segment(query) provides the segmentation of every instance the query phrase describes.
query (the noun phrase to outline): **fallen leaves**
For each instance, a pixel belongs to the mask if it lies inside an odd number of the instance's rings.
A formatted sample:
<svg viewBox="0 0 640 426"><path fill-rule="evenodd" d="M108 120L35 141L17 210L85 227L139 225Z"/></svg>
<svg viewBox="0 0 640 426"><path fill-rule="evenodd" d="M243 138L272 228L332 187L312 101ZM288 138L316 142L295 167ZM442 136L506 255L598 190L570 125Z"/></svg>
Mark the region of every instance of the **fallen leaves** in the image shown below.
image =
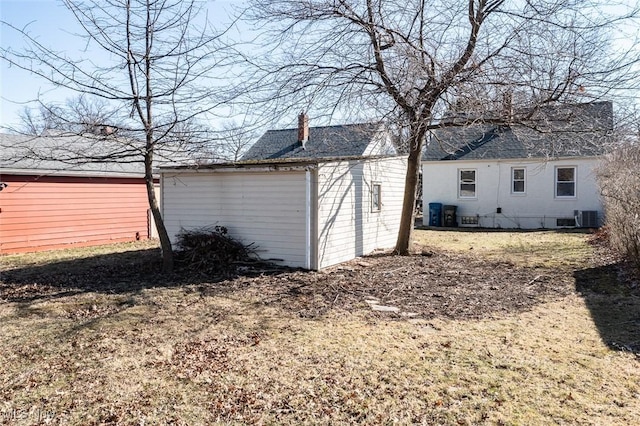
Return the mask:
<svg viewBox="0 0 640 426"><path fill-rule="evenodd" d="M149 253L74 261L53 268L40 265L33 270L15 269L1 278L0 293L6 300L0 307L0 409L46 404L60 424L443 424L583 423L636 424L640 391L636 359L628 351L612 352L602 343L581 297L575 294L571 268L536 268L474 257L481 251L454 253L433 249L426 255L399 257L376 254L322 272L276 271L215 282L194 274L162 277L148 273ZM373 312L366 301L374 305L396 307L398 312ZM614 337L609 346L630 347L631 340ZM632 312L636 305L619 305Z"/></svg>

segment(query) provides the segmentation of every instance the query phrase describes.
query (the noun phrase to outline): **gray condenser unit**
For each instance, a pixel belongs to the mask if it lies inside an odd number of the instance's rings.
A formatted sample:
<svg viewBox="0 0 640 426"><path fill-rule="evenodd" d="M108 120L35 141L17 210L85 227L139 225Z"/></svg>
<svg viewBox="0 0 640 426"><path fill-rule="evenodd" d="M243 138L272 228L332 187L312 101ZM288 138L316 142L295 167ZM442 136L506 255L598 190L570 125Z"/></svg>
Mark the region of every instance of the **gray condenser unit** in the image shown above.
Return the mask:
<svg viewBox="0 0 640 426"><path fill-rule="evenodd" d="M598 228L598 211L578 210L574 210L574 214L576 222L576 227L587 228Z"/></svg>

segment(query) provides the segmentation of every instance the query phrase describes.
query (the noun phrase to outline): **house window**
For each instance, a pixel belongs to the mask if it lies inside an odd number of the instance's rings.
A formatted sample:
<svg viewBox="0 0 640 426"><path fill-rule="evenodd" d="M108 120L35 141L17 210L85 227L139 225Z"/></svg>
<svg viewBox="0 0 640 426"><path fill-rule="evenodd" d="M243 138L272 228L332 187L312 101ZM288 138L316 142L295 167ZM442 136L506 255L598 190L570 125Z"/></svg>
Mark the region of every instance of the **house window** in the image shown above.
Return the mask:
<svg viewBox="0 0 640 426"><path fill-rule="evenodd" d="M372 212L377 212L381 211L381 205L382 207L381 198L381 184L377 183L373 183L371 189L371 208Z"/></svg>
<svg viewBox="0 0 640 426"><path fill-rule="evenodd" d="M525 168L512 168L512 194L525 194Z"/></svg>
<svg viewBox="0 0 640 426"><path fill-rule="evenodd" d="M556 197L575 197L576 193L576 167L557 167L556 172L555 193Z"/></svg>
<svg viewBox="0 0 640 426"><path fill-rule="evenodd" d="M459 172L459 198L476 198L476 170L472 169L460 169Z"/></svg>

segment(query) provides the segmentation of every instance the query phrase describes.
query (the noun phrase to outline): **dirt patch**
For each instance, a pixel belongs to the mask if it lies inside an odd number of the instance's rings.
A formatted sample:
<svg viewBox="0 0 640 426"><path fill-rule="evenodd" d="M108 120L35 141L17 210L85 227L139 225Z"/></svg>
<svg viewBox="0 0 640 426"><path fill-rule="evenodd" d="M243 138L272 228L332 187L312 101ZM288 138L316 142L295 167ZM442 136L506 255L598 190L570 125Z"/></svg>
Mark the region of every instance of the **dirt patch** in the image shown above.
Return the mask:
<svg viewBox="0 0 640 426"><path fill-rule="evenodd" d="M24 302L53 299L80 293L119 294L125 295L148 288L163 287L181 287L190 288L205 297L241 292L260 304L281 308L304 318L317 318L332 310L356 311L361 309L386 318L418 317L423 318L443 317L453 319L474 319L527 310L541 302L559 299L575 291L574 266L526 266L509 260L498 261L474 251L449 251L431 247L417 248L417 255L397 256L381 254L356 259L321 272L274 269L246 269L241 276L229 279L222 276L206 276L185 271L169 276L159 274L158 249L148 249L70 260L42 265L24 265L4 270L0 282L0 298L10 302ZM374 298L377 304L397 308L382 312L372 311L366 301ZM99 316L100 311L91 306L81 311L82 317ZM596 264L610 261L601 247Z"/></svg>
<svg viewBox="0 0 640 426"><path fill-rule="evenodd" d="M573 278L570 271L517 267L508 263L489 262L460 254L430 251L428 255L400 256L383 255L361 258L320 273L298 272L238 279L213 285L205 284L198 288L205 294L215 294L221 291L242 290L266 305L273 305L295 312L301 317L316 318L333 309L351 311L369 308L365 300L376 299L380 305L397 307L398 311L372 312L373 315L402 318L407 317L433 318L437 316L455 319L464 319L490 317L496 314L526 310L538 303L566 296L573 291Z"/></svg>

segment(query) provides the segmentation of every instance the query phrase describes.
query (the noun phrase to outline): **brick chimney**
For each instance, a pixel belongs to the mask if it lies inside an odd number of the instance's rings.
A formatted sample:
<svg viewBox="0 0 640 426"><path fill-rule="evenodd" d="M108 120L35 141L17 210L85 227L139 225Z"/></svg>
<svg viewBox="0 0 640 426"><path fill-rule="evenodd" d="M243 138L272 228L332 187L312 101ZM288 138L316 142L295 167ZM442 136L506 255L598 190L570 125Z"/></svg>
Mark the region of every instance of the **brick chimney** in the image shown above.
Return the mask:
<svg viewBox="0 0 640 426"><path fill-rule="evenodd" d="M298 141L304 149L309 137L309 119L307 115L302 111L298 117Z"/></svg>
<svg viewBox="0 0 640 426"><path fill-rule="evenodd" d="M114 134L115 133L115 129L113 127L105 125L100 128L100 134L105 136L109 136Z"/></svg>
<svg viewBox="0 0 640 426"><path fill-rule="evenodd" d="M513 92L510 90L502 94L503 118L510 122L513 118L514 114L513 107Z"/></svg>

